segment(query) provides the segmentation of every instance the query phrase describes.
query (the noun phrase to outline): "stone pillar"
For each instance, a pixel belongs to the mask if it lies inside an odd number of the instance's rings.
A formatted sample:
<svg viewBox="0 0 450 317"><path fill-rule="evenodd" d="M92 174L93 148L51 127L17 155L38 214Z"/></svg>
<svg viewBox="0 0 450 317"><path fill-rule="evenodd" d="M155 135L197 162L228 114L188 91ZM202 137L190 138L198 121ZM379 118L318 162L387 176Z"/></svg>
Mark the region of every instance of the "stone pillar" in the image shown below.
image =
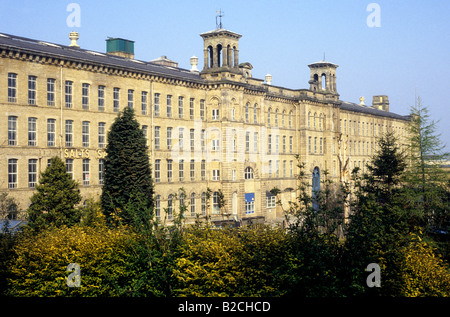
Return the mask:
<svg viewBox="0 0 450 317"><path fill-rule="evenodd" d="M205 48L204 51L204 70L208 69L209 67L209 59L208 48Z"/></svg>
<svg viewBox="0 0 450 317"><path fill-rule="evenodd" d="M224 67L228 67L228 50L226 46L224 47L222 47L222 51L223 59L222 66Z"/></svg>
<svg viewBox="0 0 450 317"><path fill-rule="evenodd" d="M213 48L213 63L212 67L215 68L219 67L218 66L218 47L216 46L214 47Z"/></svg>
<svg viewBox="0 0 450 317"><path fill-rule="evenodd" d="M237 68L239 67L239 50L235 48L234 51L234 67Z"/></svg>

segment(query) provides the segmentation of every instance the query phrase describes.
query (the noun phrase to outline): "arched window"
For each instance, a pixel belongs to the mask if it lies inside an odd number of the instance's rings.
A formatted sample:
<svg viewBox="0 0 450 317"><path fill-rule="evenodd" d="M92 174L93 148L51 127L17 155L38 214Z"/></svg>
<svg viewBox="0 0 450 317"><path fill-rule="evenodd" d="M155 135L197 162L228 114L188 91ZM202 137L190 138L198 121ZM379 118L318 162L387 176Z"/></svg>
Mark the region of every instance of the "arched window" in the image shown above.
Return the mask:
<svg viewBox="0 0 450 317"><path fill-rule="evenodd" d="M160 195L156 195L155 198L155 214L156 218L158 218L159 219L161 215L161 208L160 199L161 201Z"/></svg>
<svg viewBox="0 0 450 317"><path fill-rule="evenodd" d="M257 123L257 104L254 104L253 115L254 119L254 123Z"/></svg>
<svg viewBox="0 0 450 317"><path fill-rule="evenodd" d="M318 167L315 167L312 174L312 190L313 206L314 210L318 210L319 206L317 200L316 202L316 198L320 190L320 171Z"/></svg>
<svg viewBox="0 0 450 317"><path fill-rule="evenodd" d="M289 114L288 122L289 126L289 128L292 128L292 111L290 111Z"/></svg>
<svg viewBox="0 0 450 317"><path fill-rule="evenodd" d="M214 192L212 198L213 198L213 202L212 207L213 214L218 214L220 213L219 198L219 192Z"/></svg>
<svg viewBox="0 0 450 317"><path fill-rule="evenodd" d="M313 120L313 128L316 129L316 113L314 113Z"/></svg>
<svg viewBox="0 0 450 317"><path fill-rule="evenodd" d="M326 86L326 75L324 74L322 74L321 78L322 84L321 82L322 86L322 88L324 91L327 87Z"/></svg>
<svg viewBox="0 0 450 317"><path fill-rule="evenodd" d="M322 122L323 118L321 113L319 116L319 130L322 130Z"/></svg>
<svg viewBox="0 0 450 317"><path fill-rule="evenodd" d="M206 216L206 210L207 206L206 201L206 193L204 192L202 192L201 197L201 212L202 216Z"/></svg>
<svg viewBox="0 0 450 317"><path fill-rule="evenodd" d="M281 125L284 129L285 125L285 112L283 109L282 116Z"/></svg>
<svg viewBox="0 0 450 317"><path fill-rule="evenodd" d="M252 168L251 167L247 167L244 172L244 177L246 180L250 179L254 179L254 173Z"/></svg>
<svg viewBox="0 0 450 317"><path fill-rule="evenodd" d="M275 127L278 127L278 109L276 109L275 112Z"/></svg>
<svg viewBox="0 0 450 317"><path fill-rule="evenodd" d="M171 220L173 219L173 196L171 193L168 197L167 214L168 219Z"/></svg>
<svg viewBox="0 0 450 317"><path fill-rule="evenodd" d="M245 107L245 122L247 122L248 124L249 120L249 103L247 103Z"/></svg>
<svg viewBox="0 0 450 317"><path fill-rule="evenodd" d="M195 208L195 193L192 193L191 196L190 200L190 204L191 216L195 216L196 213Z"/></svg>
<svg viewBox="0 0 450 317"><path fill-rule="evenodd" d="M311 112L308 112L308 128L311 128Z"/></svg>
<svg viewBox="0 0 450 317"><path fill-rule="evenodd" d="M268 109L267 118L267 125L270 126L271 122L271 108Z"/></svg>

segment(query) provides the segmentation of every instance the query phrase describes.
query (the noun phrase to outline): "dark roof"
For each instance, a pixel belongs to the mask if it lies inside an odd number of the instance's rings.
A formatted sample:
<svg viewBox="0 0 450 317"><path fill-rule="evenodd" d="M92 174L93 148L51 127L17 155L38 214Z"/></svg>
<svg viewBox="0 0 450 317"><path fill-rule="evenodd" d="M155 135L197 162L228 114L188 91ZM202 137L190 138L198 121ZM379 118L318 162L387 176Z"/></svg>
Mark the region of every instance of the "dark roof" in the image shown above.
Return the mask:
<svg viewBox="0 0 450 317"><path fill-rule="evenodd" d="M126 58L88 50L57 44L6 34L0 34L0 47L25 50L31 53L35 52L41 54L45 54L57 58L69 58L76 61L97 63L115 67L124 68L147 73L154 75L162 75L174 78L194 81L199 82L204 82L201 78L198 72L192 72L185 69L159 65L154 63Z"/></svg>
<svg viewBox="0 0 450 317"><path fill-rule="evenodd" d="M341 104L340 108L343 110L368 114L376 116L388 117L390 118L402 120L409 120L410 118L409 116L405 116L390 112L374 108L370 106L353 103L342 101L341 100Z"/></svg>

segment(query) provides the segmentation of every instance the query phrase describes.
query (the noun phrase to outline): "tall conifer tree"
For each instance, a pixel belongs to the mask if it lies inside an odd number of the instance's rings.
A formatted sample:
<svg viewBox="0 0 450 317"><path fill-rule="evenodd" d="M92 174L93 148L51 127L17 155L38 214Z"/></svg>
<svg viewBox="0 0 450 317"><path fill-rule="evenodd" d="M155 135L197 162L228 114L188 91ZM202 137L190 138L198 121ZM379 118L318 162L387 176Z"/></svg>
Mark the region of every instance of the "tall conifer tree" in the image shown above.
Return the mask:
<svg viewBox="0 0 450 317"><path fill-rule="evenodd" d="M77 182L72 179L70 175L66 172L66 168L64 162L58 157L53 157L50 162L50 166L41 174L39 183L36 187L37 192L31 197L31 204L27 211L28 213L28 226L36 231L52 225L58 227L65 225L70 226L80 222L81 212L75 207L82 199L79 191Z"/></svg>
<svg viewBox="0 0 450 317"><path fill-rule="evenodd" d="M110 222L112 218L112 214L117 213L123 223L133 223L138 218L141 222L143 218L147 218L153 205L153 186L146 139L140 126L135 117L133 109L127 107L118 116L114 122L108 134L108 143L106 151L104 182L101 199L103 211Z"/></svg>

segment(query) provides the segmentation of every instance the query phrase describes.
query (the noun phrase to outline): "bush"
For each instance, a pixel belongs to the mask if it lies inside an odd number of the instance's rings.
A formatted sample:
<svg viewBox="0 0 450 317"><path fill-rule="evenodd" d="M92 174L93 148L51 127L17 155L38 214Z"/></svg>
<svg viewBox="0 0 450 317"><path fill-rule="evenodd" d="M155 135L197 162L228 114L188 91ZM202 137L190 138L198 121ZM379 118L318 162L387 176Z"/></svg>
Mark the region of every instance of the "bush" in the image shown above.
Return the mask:
<svg viewBox="0 0 450 317"><path fill-rule="evenodd" d="M36 235L25 235L21 237L13 250L13 257L11 265L11 271L12 277L9 281L9 289L6 295L19 296L115 296L119 295L118 285L124 284L130 274L126 269L126 264L129 257L128 244L130 233L125 228L111 229L104 227L84 227L76 225L70 228L64 226L43 231ZM67 278L70 273L65 271L70 263L78 263L81 268L81 287L67 287Z"/></svg>

